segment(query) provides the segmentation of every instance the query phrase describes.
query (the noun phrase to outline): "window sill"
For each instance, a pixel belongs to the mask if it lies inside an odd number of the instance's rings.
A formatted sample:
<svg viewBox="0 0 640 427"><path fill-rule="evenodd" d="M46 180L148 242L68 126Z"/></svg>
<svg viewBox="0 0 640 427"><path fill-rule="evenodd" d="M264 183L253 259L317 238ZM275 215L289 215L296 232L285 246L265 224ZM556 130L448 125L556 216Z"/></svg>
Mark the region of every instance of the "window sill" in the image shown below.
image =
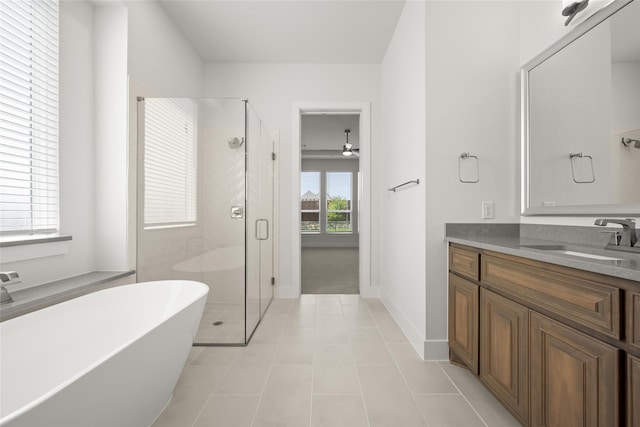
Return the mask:
<svg viewBox="0 0 640 427"><path fill-rule="evenodd" d="M185 224L181 224L159 225L146 225L142 228L146 231L174 229L179 228L195 227L199 224L195 223L183 223Z"/></svg>
<svg viewBox="0 0 640 427"><path fill-rule="evenodd" d="M39 235L36 234L32 235L23 235L5 236L0 239L0 256L4 263L14 262L65 254L68 252L68 242L72 240L72 236L55 234L47 235L41 234Z"/></svg>
<svg viewBox="0 0 640 427"><path fill-rule="evenodd" d="M27 245L72 240L72 236L68 235L52 234L33 234L31 235L16 235L4 236L0 238L0 248L15 246Z"/></svg>

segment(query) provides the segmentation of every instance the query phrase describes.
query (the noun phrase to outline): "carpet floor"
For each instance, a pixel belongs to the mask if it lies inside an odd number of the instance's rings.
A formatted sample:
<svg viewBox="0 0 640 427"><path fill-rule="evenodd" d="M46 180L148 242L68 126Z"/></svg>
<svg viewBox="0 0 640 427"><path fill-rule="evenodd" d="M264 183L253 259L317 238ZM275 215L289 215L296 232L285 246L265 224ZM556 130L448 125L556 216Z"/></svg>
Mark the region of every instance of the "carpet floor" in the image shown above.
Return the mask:
<svg viewBox="0 0 640 427"><path fill-rule="evenodd" d="M302 281L301 285L303 294L359 294L359 252L358 248L302 248L301 255L301 275Z"/></svg>

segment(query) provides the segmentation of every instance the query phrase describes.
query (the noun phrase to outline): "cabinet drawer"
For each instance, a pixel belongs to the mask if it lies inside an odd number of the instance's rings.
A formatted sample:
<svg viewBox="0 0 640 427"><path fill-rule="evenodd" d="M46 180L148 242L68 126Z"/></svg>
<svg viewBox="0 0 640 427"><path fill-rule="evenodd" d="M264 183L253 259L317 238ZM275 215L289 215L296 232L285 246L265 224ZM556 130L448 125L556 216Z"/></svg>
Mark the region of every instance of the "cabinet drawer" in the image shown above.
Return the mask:
<svg viewBox="0 0 640 427"><path fill-rule="evenodd" d="M458 247L451 246L449 250L449 270L473 280L479 280L479 262L480 254L474 251L465 249Z"/></svg>
<svg viewBox="0 0 640 427"><path fill-rule="evenodd" d="M528 260L520 262L517 258L506 256L482 255L481 281L493 288L568 320L573 321L619 340L621 327L620 313L621 289L599 282L600 276L596 274L576 274L572 269L556 267L552 268L546 264Z"/></svg>

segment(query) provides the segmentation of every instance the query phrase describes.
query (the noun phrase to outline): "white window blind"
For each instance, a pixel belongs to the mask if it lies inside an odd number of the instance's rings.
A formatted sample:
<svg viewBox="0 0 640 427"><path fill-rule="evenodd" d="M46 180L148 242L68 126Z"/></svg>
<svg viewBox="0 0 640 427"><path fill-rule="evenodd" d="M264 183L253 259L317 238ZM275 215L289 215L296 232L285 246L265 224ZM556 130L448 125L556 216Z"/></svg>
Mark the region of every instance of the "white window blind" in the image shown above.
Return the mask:
<svg viewBox="0 0 640 427"><path fill-rule="evenodd" d="M59 13L57 0L1 0L0 5L0 233L13 233L54 232L59 228L58 151L58 67Z"/></svg>
<svg viewBox="0 0 640 427"><path fill-rule="evenodd" d="M197 221L197 135L196 126L197 109L193 100L181 98L172 99L145 99L144 164L144 218L145 228L151 228L177 226L192 224Z"/></svg>

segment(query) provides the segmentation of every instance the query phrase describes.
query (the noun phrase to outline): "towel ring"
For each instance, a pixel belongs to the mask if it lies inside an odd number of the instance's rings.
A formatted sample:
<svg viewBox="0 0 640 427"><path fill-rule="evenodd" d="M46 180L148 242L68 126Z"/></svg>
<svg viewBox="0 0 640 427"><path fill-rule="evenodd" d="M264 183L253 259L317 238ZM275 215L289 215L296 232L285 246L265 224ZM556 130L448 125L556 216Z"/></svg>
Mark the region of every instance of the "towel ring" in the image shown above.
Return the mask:
<svg viewBox="0 0 640 427"><path fill-rule="evenodd" d="M596 179L592 156L588 155L585 155L581 152L577 153L570 153L571 168L572 172L572 177L574 182L579 184L590 183L594 183ZM577 180L576 178L575 167L574 163L576 159L588 159L590 163L591 173L591 180Z"/></svg>
<svg viewBox="0 0 640 427"><path fill-rule="evenodd" d="M478 157L467 152L460 153L458 160L458 169L459 181L462 183L479 183L479 161ZM475 179L463 179L462 174L462 166L463 160L474 160L475 166Z"/></svg>

